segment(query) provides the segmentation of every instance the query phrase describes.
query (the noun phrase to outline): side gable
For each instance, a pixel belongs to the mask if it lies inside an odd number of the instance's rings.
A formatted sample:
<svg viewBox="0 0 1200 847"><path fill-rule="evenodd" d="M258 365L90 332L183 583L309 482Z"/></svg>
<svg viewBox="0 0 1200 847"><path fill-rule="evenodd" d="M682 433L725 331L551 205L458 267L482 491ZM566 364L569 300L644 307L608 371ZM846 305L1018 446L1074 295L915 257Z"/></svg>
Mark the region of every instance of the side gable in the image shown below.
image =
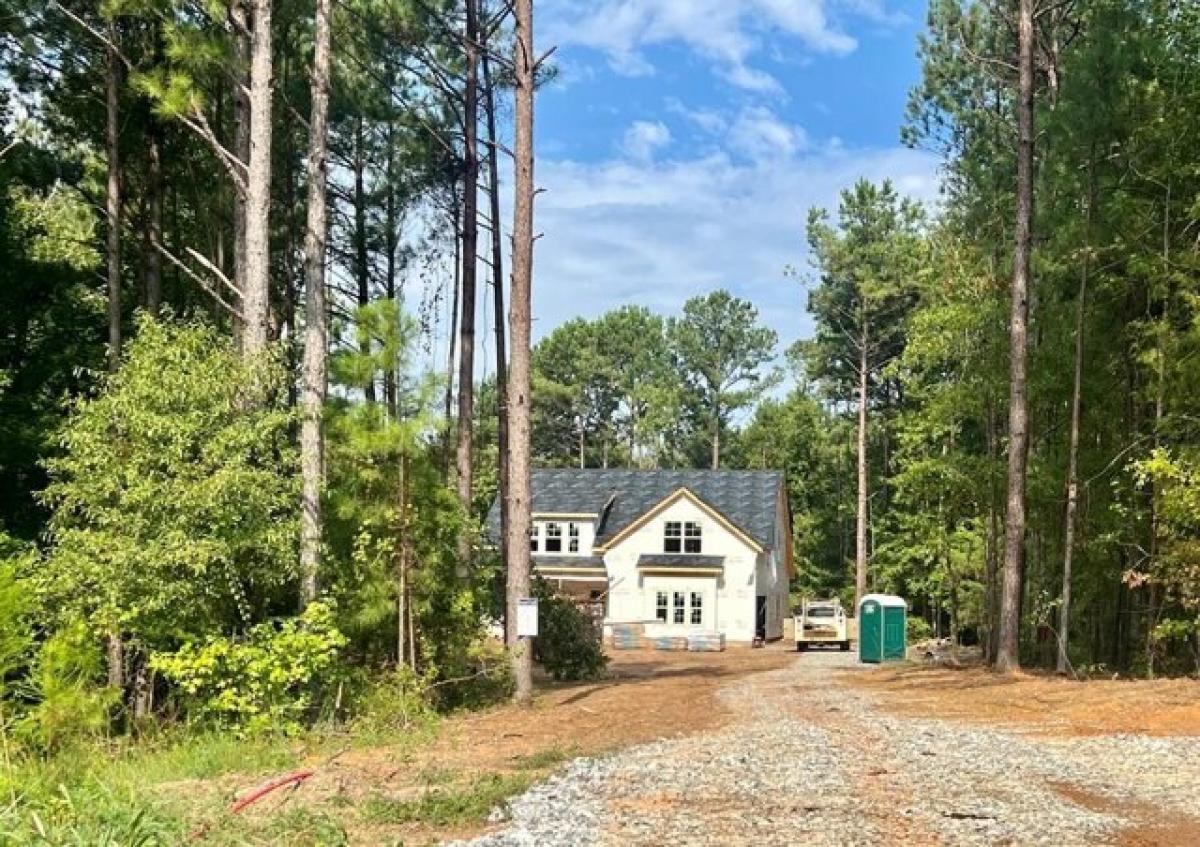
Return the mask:
<svg viewBox="0 0 1200 847"><path fill-rule="evenodd" d="M761 553L763 549L762 545L731 521L726 516L685 487L681 487L667 496L611 537L596 546L597 552L605 552L620 543L646 525L672 505L682 499L688 500L756 553Z"/></svg>

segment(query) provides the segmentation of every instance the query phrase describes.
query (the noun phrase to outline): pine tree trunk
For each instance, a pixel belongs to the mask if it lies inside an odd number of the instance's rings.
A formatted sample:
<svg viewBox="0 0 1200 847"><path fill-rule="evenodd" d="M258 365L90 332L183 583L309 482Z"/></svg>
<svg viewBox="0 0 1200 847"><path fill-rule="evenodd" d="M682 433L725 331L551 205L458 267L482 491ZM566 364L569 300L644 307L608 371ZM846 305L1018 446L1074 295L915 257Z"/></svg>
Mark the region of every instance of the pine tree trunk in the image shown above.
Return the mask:
<svg viewBox="0 0 1200 847"><path fill-rule="evenodd" d="M106 122L105 141L107 164L107 175L105 200L106 216L107 304L108 332L108 368L110 372L116 371L120 362L122 337L121 316L121 167L119 145L119 102L121 79L121 65L117 47L119 36L117 24L113 21L108 24L109 45L106 52L105 88L106 96Z"/></svg>
<svg viewBox="0 0 1200 847"><path fill-rule="evenodd" d="M488 165L490 233L491 237L492 277L494 300L496 363L498 470L500 513L499 538L505 539L508 522L508 427L507 414L508 372L505 324L506 319L504 288L502 240L500 217L500 187L494 89L489 66L487 48L481 53L481 69L484 87L486 124L489 146Z"/></svg>
<svg viewBox="0 0 1200 847"><path fill-rule="evenodd" d="M408 659L410 649L411 613L409 603L408 526L407 522L408 512L407 494L408 488L408 457L402 450L398 465L397 510L398 514L397 577L397 665L409 664L415 666Z"/></svg>
<svg viewBox="0 0 1200 847"><path fill-rule="evenodd" d="M479 175L478 152L478 41L477 0L465 0L465 52L463 202L463 218L461 315L459 325L459 371L456 458L456 482L458 498L463 515L470 516L472 507L475 321L478 255L478 183ZM460 531L458 543L458 569L460 577L467 577L471 568L471 536L467 520Z"/></svg>
<svg viewBox="0 0 1200 847"><path fill-rule="evenodd" d="M711 431L711 452L710 463L713 470L719 469L720 465L720 413L718 401L714 398L714 407L712 416Z"/></svg>
<svg viewBox="0 0 1200 847"><path fill-rule="evenodd" d="M301 548L302 598L307 604L317 597L323 530L322 491L324 483L323 412L327 388L328 316L325 272L327 229L326 184L327 178L328 103L330 82L331 0L317 0L314 21L314 52L311 76L311 97L310 134L307 167L307 215L304 251L306 298L301 407L301 469L302 481Z"/></svg>
<svg viewBox="0 0 1200 847"><path fill-rule="evenodd" d="M1087 291L1091 255L1090 234L1094 192L1092 188L1092 167L1089 161L1089 187L1085 223L1085 251L1082 263L1076 311L1074 362L1067 481L1067 493L1064 526L1064 548L1062 586L1056 669L1060 675L1070 672L1069 645L1073 563L1078 502L1078 460L1081 420L1081 401L1084 357L1084 338Z"/></svg>
<svg viewBox="0 0 1200 847"><path fill-rule="evenodd" d="M533 20L532 0L514 0L515 40L513 60L515 92L515 166L512 253L512 289L510 299L510 337L512 345L508 411L510 445L509 458L509 522L506 539L508 577L506 610L509 623L516 702L526 704L532 701L532 646L528 639L517 639L515 627L519 600L530 595L531 470L530 415L531 371L531 288L533 253L534 156L533 141L535 63L532 28Z"/></svg>
<svg viewBox="0 0 1200 847"><path fill-rule="evenodd" d="M354 272L357 288L357 305L361 308L370 304L370 274L368 250L367 215L367 199L365 182L366 156L363 116L359 115L355 120L354 153L354 246L355 251ZM372 404L376 399L374 370L363 386L365 400ZM360 352L367 356L371 351L371 342L365 335L360 341L361 347Z"/></svg>
<svg viewBox="0 0 1200 847"><path fill-rule="evenodd" d="M269 341L270 299L270 244L272 112L272 0L253 0L249 95L250 149L247 176L245 238L245 277L242 302L245 325L243 352L248 355L256 355L266 349Z"/></svg>
<svg viewBox="0 0 1200 847"><path fill-rule="evenodd" d="M387 138L387 157L386 168L387 190L385 206L385 224L386 228L385 243L386 254L385 265L385 296L395 303L397 296L396 275L396 254L398 247L396 194L397 190L395 120L389 120ZM389 362L384 374L384 394L389 417L392 421L397 421L398 399L397 374L393 363ZM393 78L389 76L389 92L394 85Z"/></svg>
<svg viewBox="0 0 1200 847"><path fill-rule="evenodd" d="M163 211L162 192L162 127L157 119L152 118L147 135L146 216L145 232L146 246L143 268L144 305L149 314L155 317L160 315L162 300L162 260L160 249L162 242Z"/></svg>
<svg viewBox="0 0 1200 847"><path fill-rule="evenodd" d="M857 615L858 604L867 592L868 574L868 469L867 465L868 387L868 340L864 331L860 346L859 367L857 444L857 494L856 527L855 610Z"/></svg>
<svg viewBox="0 0 1200 847"><path fill-rule="evenodd" d="M251 113L249 92L250 78L248 70L250 62L252 38L250 33L251 17L248 4L251 0L234 0L230 7L238 69L233 95L233 151L238 160L248 167L250 159L251 141L250 137ZM235 187L233 215L233 251L234 283L243 298L247 289L247 245L246 241L247 197L244 191ZM235 342L241 350L245 349L245 323L244 314L232 317Z"/></svg>
<svg viewBox="0 0 1200 847"><path fill-rule="evenodd" d="M1028 297L1032 241L1034 141L1033 51L1034 42L1033 0L1020 0L1018 13L1019 71L1017 106L1018 129L1015 247L1011 305L1010 343L1011 347L1007 500L999 640L995 666L1003 673L1020 668L1019 645L1021 578L1026 527L1025 497L1028 445L1027 348Z"/></svg>

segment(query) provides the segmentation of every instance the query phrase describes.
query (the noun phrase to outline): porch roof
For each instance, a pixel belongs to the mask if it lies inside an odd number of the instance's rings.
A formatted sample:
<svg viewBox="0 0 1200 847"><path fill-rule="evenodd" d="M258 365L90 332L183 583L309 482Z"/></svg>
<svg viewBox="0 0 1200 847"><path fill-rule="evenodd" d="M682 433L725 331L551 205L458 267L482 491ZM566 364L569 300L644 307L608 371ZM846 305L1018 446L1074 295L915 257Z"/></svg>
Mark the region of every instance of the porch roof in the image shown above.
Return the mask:
<svg viewBox="0 0 1200 847"><path fill-rule="evenodd" d="M655 553L640 555L637 562L637 569L706 570L723 570L725 556L686 554L672 554Z"/></svg>

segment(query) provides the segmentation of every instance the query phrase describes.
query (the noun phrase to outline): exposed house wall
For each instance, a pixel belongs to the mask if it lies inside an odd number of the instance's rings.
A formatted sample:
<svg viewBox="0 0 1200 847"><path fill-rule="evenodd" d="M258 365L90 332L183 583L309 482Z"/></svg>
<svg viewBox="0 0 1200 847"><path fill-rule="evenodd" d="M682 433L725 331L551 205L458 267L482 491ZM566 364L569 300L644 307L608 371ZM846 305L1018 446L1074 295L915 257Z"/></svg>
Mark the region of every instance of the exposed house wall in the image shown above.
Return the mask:
<svg viewBox="0 0 1200 847"><path fill-rule="evenodd" d="M754 638L756 582L759 556L751 547L690 500L683 496L606 552L605 560L610 582L609 622L647 622L646 635L686 634L689 630L723 631L728 641L750 641ZM703 555L725 556L724 571L720 578L709 575L643 575L636 569L639 555L663 552L663 526L666 521L695 521L702 526ZM657 590L699 592L712 599L713 609L704 608L704 622L699 626L655 623L655 595Z"/></svg>
<svg viewBox="0 0 1200 847"><path fill-rule="evenodd" d="M561 552L548 554L552 555L576 555L585 556L592 555L595 532L595 522L593 518L548 516L534 514L533 519L533 528L539 540L538 550L533 553L535 559L540 555L547 555L546 543L547 536L546 525L552 523L557 524L561 532ZM579 531L579 550L573 554L569 549L569 527L573 523Z"/></svg>

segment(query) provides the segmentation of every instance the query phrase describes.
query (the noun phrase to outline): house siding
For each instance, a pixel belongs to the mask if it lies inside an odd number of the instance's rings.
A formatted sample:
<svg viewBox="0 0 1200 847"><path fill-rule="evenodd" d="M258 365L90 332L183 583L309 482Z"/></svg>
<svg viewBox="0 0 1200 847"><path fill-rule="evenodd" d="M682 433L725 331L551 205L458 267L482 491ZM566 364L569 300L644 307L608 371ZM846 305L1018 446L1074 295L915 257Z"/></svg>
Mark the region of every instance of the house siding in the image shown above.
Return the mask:
<svg viewBox="0 0 1200 847"><path fill-rule="evenodd" d="M768 553L760 554L689 499L682 496L610 549L604 556L610 590L607 623L643 622L648 636L683 634L690 630L718 631L724 633L728 641L747 642L754 638L756 597L761 585L769 589L771 583L760 578L761 562L771 557ZM693 521L702 525L702 554L724 556L724 570L720 577L705 575L643 574L637 570L637 560L642 554L663 552L663 524L667 521ZM658 590L700 591L705 598L704 618L701 625L661 623L655 621L655 598ZM779 638L781 631L779 620L771 624L773 602L768 601L768 635Z"/></svg>

